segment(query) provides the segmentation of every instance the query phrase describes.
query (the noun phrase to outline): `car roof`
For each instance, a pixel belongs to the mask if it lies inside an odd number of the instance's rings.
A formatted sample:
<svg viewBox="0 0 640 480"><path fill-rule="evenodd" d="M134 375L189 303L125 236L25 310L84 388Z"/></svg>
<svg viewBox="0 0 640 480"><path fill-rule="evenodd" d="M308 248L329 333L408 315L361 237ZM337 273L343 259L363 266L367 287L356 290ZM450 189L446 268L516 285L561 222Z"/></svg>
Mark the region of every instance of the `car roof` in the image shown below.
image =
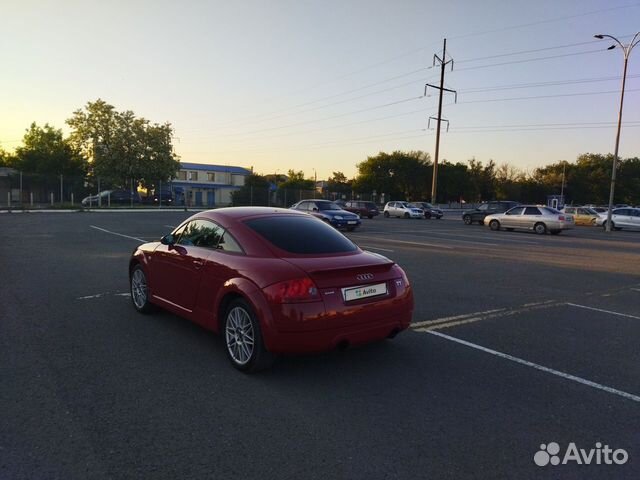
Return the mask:
<svg viewBox="0 0 640 480"><path fill-rule="evenodd" d="M281 215L301 215L306 216L306 213L290 209L271 207L224 207L226 208L221 208L200 212L194 216L211 218L212 220L221 219L225 219L239 221L245 218L260 216L267 216L276 214Z"/></svg>

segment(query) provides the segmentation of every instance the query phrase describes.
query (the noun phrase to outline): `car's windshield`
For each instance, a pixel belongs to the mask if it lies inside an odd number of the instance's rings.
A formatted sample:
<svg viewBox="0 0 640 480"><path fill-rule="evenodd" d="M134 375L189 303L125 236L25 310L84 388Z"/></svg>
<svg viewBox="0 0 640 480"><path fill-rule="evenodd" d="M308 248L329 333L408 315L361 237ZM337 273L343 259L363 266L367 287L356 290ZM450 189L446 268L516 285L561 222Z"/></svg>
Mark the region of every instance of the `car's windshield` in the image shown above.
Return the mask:
<svg viewBox="0 0 640 480"><path fill-rule="evenodd" d="M335 203L331 202L318 202L317 205L319 210L343 210L340 206Z"/></svg>

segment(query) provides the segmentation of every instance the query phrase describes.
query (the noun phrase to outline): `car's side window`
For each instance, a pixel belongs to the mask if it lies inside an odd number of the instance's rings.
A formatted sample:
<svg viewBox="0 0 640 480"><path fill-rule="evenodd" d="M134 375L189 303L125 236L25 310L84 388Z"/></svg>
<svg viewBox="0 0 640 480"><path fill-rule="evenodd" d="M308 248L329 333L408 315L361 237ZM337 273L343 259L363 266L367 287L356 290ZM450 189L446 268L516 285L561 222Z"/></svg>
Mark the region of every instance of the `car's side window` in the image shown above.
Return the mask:
<svg viewBox="0 0 640 480"><path fill-rule="evenodd" d="M483 204L478 207L478 210L484 211L488 210L489 205L487 204Z"/></svg>
<svg viewBox="0 0 640 480"><path fill-rule="evenodd" d="M217 246L217 249L227 252L236 253L245 253L241 247L232 235L227 231L225 231Z"/></svg>
<svg viewBox="0 0 640 480"><path fill-rule="evenodd" d="M534 207L526 207L525 212L524 210L524 215L540 215L540 212L538 208Z"/></svg>
<svg viewBox="0 0 640 480"><path fill-rule="evenodd" d="M185 225L182 229L176 242L176 244L188 246L194 245L193 241L196 237L198 228L195 221L191 221Z"/></svg>
<svg viewBox="0 0 640 480"><path fill-rule="evenodd" d="M215 249L217 246L223 233L223 229L214 223L206 220L194 220L188 223L183 233L178 240L177 244L188 246L195 246Z"/></svg>
<svg viewBox="0 0 640 480"><path fill-rule="evenodd" d="M574 214L576 213L576 209L571 207L566 207L565 209L565 213L570 214Z"/></svg>
<svg viewBox="0 0 640 480"><path fill-rule="evenodd" d="M589 215L589 213L586 209L580 208L577 211L579 215Z"/></svg>
<svg viewBox="0 0 640 480"><path fill-rule="evenodd" d="M508 215L519 215L522 213L523 209L522 207L514 207L506 212L505 214Z"/></svg>

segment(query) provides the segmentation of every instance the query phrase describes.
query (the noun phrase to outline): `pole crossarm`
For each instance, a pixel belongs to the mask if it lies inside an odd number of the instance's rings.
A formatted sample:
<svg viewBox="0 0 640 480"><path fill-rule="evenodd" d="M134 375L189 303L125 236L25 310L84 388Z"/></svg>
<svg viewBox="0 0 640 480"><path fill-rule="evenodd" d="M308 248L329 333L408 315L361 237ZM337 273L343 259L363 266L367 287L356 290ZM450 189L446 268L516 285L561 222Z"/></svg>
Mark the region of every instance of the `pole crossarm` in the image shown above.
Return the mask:
<svg viewBox="0 0 640 480"><path fill-rule="evenodd" d="M454 103L457 103L457 90L450 89L431 84L427 83L425 86L424 92L424 96L427 96L427 91L429 86L430 87L437 90L453 93L454 95Z"/></svg>
<svg viewBox="0 0 640 480"><path fill-rule="evenodd" d="M447 124L447 133L449 130L449 120L442 118L441 118L434 116L430 116L428 119L428 125L427 129L430 129L430 123L432 119L437 121L446 122Z"/></svg>

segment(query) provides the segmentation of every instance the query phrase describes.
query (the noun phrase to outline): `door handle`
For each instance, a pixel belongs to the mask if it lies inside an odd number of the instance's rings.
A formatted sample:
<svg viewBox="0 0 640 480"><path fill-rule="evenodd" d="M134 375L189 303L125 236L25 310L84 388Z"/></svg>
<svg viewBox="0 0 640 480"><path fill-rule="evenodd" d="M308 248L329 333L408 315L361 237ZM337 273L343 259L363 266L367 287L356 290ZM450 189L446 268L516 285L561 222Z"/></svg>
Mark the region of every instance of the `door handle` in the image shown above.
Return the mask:
<svg viewBox="0 0 640 480"><path fill-rule="evenodd" d="M204 264L204 262L199 260L193 260L193 264L196 269L197 269L201 268Z"/></svg>

